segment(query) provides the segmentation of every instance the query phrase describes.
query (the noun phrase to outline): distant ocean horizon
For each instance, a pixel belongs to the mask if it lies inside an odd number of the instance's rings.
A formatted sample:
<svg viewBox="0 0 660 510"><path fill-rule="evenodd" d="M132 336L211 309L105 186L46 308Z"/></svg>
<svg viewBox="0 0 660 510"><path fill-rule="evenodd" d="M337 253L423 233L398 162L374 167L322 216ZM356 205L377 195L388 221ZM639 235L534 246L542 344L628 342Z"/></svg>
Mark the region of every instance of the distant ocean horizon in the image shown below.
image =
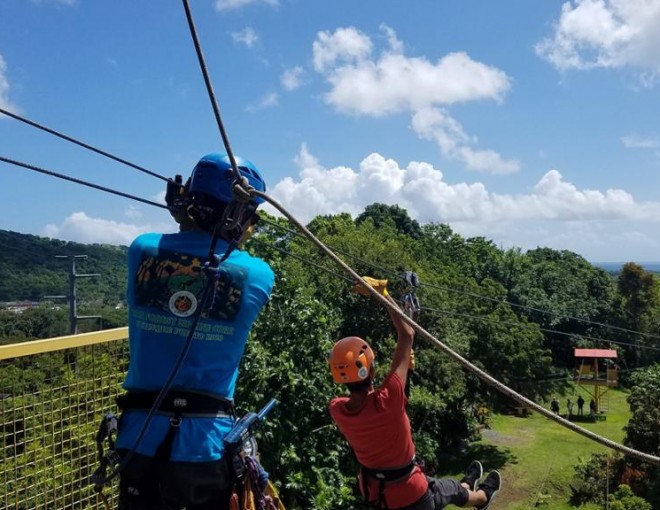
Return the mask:
<svg viewBox="0 0 660 510"><path fill-rule="evenodd" d="M620 271L622 267L626 262L590 262L595 266L603 269L609 272L616 272ZM644 269L649 272L660 273L660 262L644 262L630 261L640 265Z"/></svg>

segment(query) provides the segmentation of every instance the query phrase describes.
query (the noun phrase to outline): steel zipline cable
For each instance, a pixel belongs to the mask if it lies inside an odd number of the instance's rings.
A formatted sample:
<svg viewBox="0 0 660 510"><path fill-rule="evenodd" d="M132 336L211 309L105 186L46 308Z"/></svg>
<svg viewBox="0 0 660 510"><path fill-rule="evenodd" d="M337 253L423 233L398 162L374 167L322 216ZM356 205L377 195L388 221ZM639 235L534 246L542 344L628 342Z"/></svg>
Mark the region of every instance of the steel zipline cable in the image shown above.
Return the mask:
<svg viewBox="0 0 660 510"><path fill-rule="evenodd" d="M315 268L325 272L337 278L345 280L349 283L354 284L355 282L343 274L338 273L327 268L319 264L312 262L311 261L284 249L263 241L257 237L253 237L249 240L265 247L276 251L284 255L289 256Z"/></svg>
<svg viewBox="0 0 660 510"><path fill-rule="evenodd" d="M628 342L618 341L590 336L581 334L569 333L537 326L540 331L547 333L555 334L572 338L576 337L597 342L606 343L641 349L660 351L660 348L652 346L640 345ZM513 326L519 326L522 324L493 317L482 316L423 306L421 310L432 314L458 317ZM351 283L356 283L349 278L301 256L279 247L264 242L255 237L251 239L261 245L277 251L285 255L289 256L338 278L343 279ZM367 265L371 265L365 261L360 261ZM340 252L338 250L328 247L334 251Z"/></svg>
<svg viewBox="0 0 660 510"><path fill-rule="evenodd" d="M660 351L660 348L652 346L642 346L626 342L610 340L586 335L563 332L546 328L539 326L538 329L543 332L561 335L571 337L578 337L583 339L637 348L658 351ZM465 313L455 312L450 310L446 310L427 307L421 307L421 310L439 314L484 321L495 322L506 325L517 326L522 325L518 323L482 316L477 316Z"/></svg>

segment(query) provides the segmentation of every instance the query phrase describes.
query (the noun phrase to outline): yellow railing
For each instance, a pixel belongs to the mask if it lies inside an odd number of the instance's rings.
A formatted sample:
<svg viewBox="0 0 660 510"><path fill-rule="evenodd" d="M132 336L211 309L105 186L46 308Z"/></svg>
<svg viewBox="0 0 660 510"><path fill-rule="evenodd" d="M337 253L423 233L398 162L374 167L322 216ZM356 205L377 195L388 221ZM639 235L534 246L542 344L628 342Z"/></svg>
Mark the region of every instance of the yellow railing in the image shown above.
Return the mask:
<svg viewBox="0 0 660 510"><path fill-rule="evenodd" d="M95 436L101 417L107 412L116 412L114 399L121 390L121 385L128 363L127 327L104 331L0 346L0 510L63 510L103 508L89 484L89 479L97 464ZM111 488L107 493L117 494Z"/></svg>

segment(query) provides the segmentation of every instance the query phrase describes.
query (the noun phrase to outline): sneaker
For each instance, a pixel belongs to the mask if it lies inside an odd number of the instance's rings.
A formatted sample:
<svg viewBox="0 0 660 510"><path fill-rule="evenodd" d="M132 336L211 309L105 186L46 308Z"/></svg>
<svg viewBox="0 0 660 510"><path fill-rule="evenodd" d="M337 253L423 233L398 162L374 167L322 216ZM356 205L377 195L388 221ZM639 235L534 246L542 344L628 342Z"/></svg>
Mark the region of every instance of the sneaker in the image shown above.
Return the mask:
<svg viewBox="0 0 660 510"><path fill-rule="evenodd" d="M487 501L484 506L474 507L478 510L485 510L490 508L491 504L494 500L501 489L502 485L501 478L499 472L494 470L489 473L484 482L480 483L477 490L483 490L487 497Z"/></svg>
<svg viewBox="0 0 660 510"><path fill-rule="evenodd" d="M466 470L465 475L460 481L461 484L466 483L472 491L476 491L479 483L483 475L483 469L482 464L478 461L472 461L469 465Z"/></svg>

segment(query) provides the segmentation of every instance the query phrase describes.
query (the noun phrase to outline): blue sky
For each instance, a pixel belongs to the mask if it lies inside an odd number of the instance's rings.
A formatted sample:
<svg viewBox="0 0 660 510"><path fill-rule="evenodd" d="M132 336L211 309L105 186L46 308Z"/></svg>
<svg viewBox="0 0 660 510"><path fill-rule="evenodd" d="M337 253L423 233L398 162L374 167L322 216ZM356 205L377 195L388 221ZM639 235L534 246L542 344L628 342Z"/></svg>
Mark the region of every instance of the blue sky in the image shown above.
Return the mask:
<svg viewBox="0 0 660 510"><path fill-rule="evenodd" d="M483 1L303 0L194 0L190 3L234 152L253 161L265 174L271 194L303 220L344 210L355 215L375 201L402 205L420 222L446 222L464 236L484 235L504 247L572 249L592 261L658 261L660 244L660 0ZM223 150L199 69L181 2L172 0L156 2L69 0L0 0L0 105L164 175L188 174L202 154ZM0 228L82 242L127 243L143 231L172 231L176 228L165 211L0 163ZM165 183L0 115L0 155L149 198L162 201Z"/></svg>

